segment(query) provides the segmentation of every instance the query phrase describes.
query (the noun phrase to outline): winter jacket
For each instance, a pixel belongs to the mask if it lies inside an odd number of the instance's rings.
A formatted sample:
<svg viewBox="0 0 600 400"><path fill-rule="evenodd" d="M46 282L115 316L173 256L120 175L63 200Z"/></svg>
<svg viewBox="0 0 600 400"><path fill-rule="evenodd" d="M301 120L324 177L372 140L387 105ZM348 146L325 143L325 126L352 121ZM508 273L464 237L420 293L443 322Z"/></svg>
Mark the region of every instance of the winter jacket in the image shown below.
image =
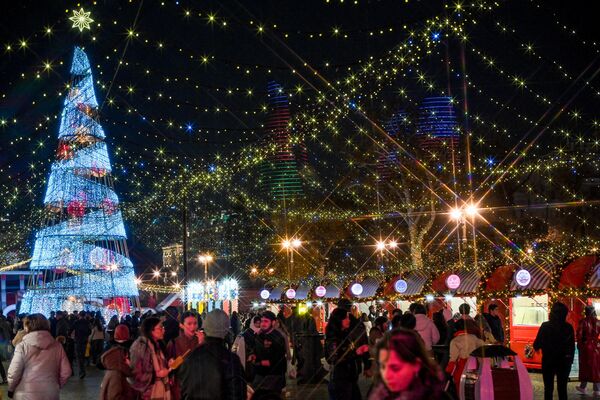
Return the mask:
<svg viewBox="0 0 600 400"><path fill-rule="evenodd" d="M256 338L255 342L256 368L256 374L262 376L267 376L271 375L284 376L287 370L286 349L286 341L283 335L275 329L268 333L259 333ZM269 360L271 366L263 366L259 364L264 360Z"/></svg>
<svg viewBox="0 0 600 400"><path fill-rule="evenodd" d="M106 370L101 386L100 393L100 400L124 400L135 399L137 395L128 382L126 378L132 376L132 372L129 366L126 362L127 348L119 346L114 346L103 354L101 357L102 364Z"/></svg>
<svg viewBox="0 0 600 400"><path fill-rule="evenodd" d="M132 343L130 350L130 364L133 374L129 381L132 388L141 393L144 398L149 396L156 378L153 360L153 355L155 355L162 368L167 368L167 362L159 346L158 348L145 337L141 336Z"/></svg>
<svg viewBox="0 0 600 400"><path fill-rule="evenodd" d="M74 334L74 339L76 343L86 343L89 337L92 332L88 321L82 318L80 318L74 322L72 329Z"/></svg>
<svg viewBox="0 0 600 400"><path fill-rule="evenodd" d="M357 348L364 344L368 344L368 340L364 329L364 325L359 321L354 330L351 328L346 331L338 332L326 331L325 346L325 354L328 363L332 365L330 381L356 382L361 371L363 358L369 356L368 352L363 356L359 356L355 353ZM370 368L370 364L365 366L365 370Z"/></svg>
<svg viewBox="0 0 600 400"><path fill-rule="evenodd" d="M8 372L8 391L14 392L14 400L59 400L59 389L64 385L72 373L70 365L62 346L54 340L49 331L33 331L24 336L22 342L17 345Z"/></svg>
<svg viewBox="0 0 600 400"><path fill-rule="evenodd" d="M445 371L452 375L456 387L457 393L460 392L460 381L465 364L472 351L484 345L486 343L474 334L471 333L467 330L463 330L455 333L454 338L451 340L450 345L449 361Z"/></svg>
<svg viewBox="0 0 600 400"><path fill-rule="evenodd" d="M188 355L200 344L196 335L189 337L183 332L181 332L180 335L170 342L167 347L167 358L172 359L182 356L188 351L189 351ZM178 379L172 379L172 396L173 400L177 400L181 399L180 383L179 383Z"/></svg>
<svg viewBox="0 0 600 400"><path fill-rule="evenodd" d="M577 343L579 351L579 377L580 381L591 382L600 382L600 342L599 338L600 332L600 321L594 316L584 318L580 321L577 332Z"/></svg>
<svg viewBox="0 0 600 400"><path fill-rule="evenodd" d="M201 346L196 348L186 359L178 371L178 380L180 384L182 399L187 400L201 399L206 400L245 400L247 393L246 383L243 369L238 356L227 349L224 340L212 337L207 337L205 343Z"/></svg>
<svg viewBox="0 0 600 400"><path fill-rule="evenodd" d="M423 314L415 314L416 323L415 330L420 336L424 343L426 350L432 350L432 345L437 343L440 339L440 335L438 330L433 321Z"/></svg>
<svg viewBox="0 0 600 400"><path fill-rule="evenodd" d="M4 343L8 343L10 341L12 337L11 333L12 329L9 322L3 318L1 316L0 319L0 342Z"/></svg>
<svg viewBox="0 0 600 400"><path fill-rule="evenodd" d="M62 318L57 320L56 327L56 337L61 336L68 338L70 329L69 323L63 316Z"/></svg>
<svg viewBox="0 0 600 400"><path fill-rule="evenodd" d="M500 343L504 343L504 330L502 326L501 319L488 313L484 313L483 315L489 325L492 334L496 340Z"/></svg>
<svg viewBox="0 0 600 400"><path fill-rule="evenodd" d="M550 320L545 322L541 325L533 345L534 350L542 350L542 366L549 365L555 365L572 364L574 356L575 344L575 334L572 325L567 322L555 321Z"/></svg>
<svg viewBox="0 0 600 400"><path fill-rule="evenodd" d="M455 361L459 359L467 359L472 351L484 345L484 341L479 338L473 334L469 334L464 331L460 331L455 334L455 337L451 340L450 345L450 350L449 360L450 362Z"/></svg>

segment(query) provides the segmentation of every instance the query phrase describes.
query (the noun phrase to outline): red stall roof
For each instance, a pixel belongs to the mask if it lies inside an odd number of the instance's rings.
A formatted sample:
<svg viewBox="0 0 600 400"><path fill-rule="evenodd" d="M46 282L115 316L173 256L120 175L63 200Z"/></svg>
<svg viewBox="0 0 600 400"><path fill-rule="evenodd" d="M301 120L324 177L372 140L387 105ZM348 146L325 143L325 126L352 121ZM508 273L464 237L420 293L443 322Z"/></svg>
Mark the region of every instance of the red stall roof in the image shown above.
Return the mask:
<svg viewBox="0 0 600 400"><path fill-rule="evenodd" d="M484 292L495 292L503 290L509 287L513 279L514 274L518 266L514 264L510 264L501 266L495 269L492 273L487 279L485 283Z"/></svg>
<svg viewBox="0 0 600 400"><path fill-rule="evenodd" d="M587 255L575 259L568 264L562 271L559 283L559 289L576 288L581 288L586 287L588 283L587 281L589 276L590 285L592 288L595 279L597 283L596 287L600 287L600 277L596 274L591 274L598 271L598 266L600 263L599 257L595 255Z"/></svg>
<svg viewBox="0 0 600 400"><path fill-rule="evenodd" d="M600 289L600 264L599 264L595 266L595 267L590 278L590 286L591 288Z"/></svg>

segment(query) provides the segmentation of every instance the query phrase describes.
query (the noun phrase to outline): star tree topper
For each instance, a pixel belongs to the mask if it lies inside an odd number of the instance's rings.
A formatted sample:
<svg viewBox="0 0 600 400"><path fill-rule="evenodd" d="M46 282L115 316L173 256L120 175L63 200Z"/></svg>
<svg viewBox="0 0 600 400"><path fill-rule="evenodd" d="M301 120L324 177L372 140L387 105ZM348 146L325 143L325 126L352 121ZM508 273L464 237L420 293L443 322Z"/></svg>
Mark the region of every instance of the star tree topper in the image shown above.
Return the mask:
<svg viewBox="0 0 600 400"><path fill-rule="evenodd" d="M72 28L78 28L81 32L85 29L89 29L91 28L90 24L94 21L90 16L91 12L87 12L82 8L78 11L74 9L73 14L69 19L73 22Z"/></svg>

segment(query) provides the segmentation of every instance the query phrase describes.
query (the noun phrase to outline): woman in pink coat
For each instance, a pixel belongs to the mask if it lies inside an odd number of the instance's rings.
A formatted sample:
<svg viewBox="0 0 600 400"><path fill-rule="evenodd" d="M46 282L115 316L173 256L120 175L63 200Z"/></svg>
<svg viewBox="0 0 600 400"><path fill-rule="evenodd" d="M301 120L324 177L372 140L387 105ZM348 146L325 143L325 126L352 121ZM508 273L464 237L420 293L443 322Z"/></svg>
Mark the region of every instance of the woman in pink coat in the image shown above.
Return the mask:
<svg viewBox="0 0 600 400"><path fill-rule="evenodd" d="M26 333L21 343L16 346L13 358L10 364L8 372L8 390L9 396L16 400L59 400L59 389L64 385L72 373L69 362L61 344L50 335L50 325L47 319L41 314L33 314L28 316L24 328Z"/></svg>
<svg viewBox="0 0 600 400"><path fill-rule="evenodd" d="M581 383L577 390L582 393L586 392L586 386L587 382L593 382L594 396L600 396L600 343L599 339L600 331L600 321L597 319L595 310L593 306L587 306L585 309L585 318L580 321L577 331L577 342L579 353L579 378Z"/></svg>

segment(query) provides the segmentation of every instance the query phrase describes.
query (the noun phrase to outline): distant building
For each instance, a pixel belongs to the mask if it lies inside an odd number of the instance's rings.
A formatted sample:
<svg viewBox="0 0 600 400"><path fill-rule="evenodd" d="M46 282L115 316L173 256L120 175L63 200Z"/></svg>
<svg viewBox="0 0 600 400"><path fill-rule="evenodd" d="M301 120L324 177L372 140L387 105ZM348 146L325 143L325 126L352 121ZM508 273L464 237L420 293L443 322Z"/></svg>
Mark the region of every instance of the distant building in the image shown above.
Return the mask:
<svg viewBox="0 0 600 400"><path fill-rule="evenodd" d="M460 126L458 123L452 98L450 97L428 97L421 102L416 123L416 136L418 144L421 148L442 158L449 158L458 151L460 138Z"/></svg>
<svg viewBox="0 0 600 400"><path fill-rule="evenodd" d="M162 247L163 259L163 269L167 270L171 273L175 272L174 276L178 276L180 271L183 267L183 246L180 244L173 244L173 245Z"/></svg>
<svg viewBox="0 0 600 400"><path fill-rule="evenodd" d="M265 128L264 147L270 151L261 167L261 188L266 197L273 200L286 200L300 197L304 194L301 179L299 172L301 166L305 164L307 159L306 148L300 137L294 138L291 133L289 103L288 98L280 84L273 81L268 83L269 111Z"/></svg>

